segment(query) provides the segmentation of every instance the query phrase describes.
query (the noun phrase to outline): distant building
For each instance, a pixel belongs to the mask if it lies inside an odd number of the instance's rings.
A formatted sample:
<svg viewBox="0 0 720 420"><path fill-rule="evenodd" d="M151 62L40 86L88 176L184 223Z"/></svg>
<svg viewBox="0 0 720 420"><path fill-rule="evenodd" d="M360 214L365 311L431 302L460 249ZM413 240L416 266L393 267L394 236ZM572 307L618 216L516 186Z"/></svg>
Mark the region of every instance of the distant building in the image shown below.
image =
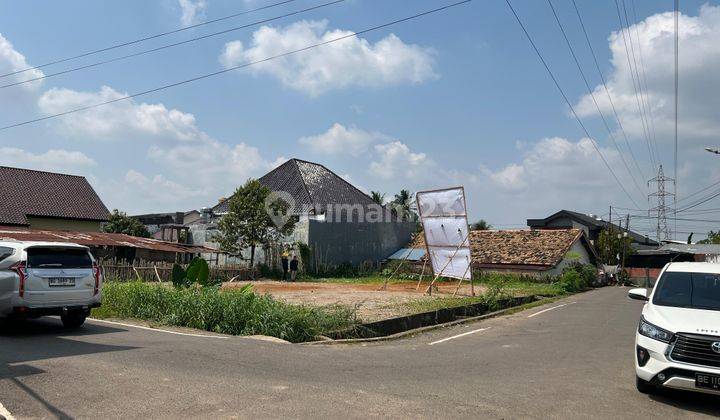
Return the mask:
<svg viewBox="0 0 720 420"><path fill-rule="evenodd" d="M561 210L543 219L527 219L527 225L532 229L569 229L574 228L583 230L587 238L594 244L597 240L601 231L612 226L614 230L620 231L620 227L616 225L592 215L588 215L568 210ZM657 246L658 242L652 240L648 237L630 230L628 234L634 244L649 246Z"/></svg>
<svg viewBox="0 0 720 420"><path fill-rule="evenodd" d="M0 226L7 227L35 229L89 232L99 232L109 217L109 211L85 178L81 176L70 175L9 167L0 167Z"/></svg>
<svg viewBox="0 0 720 420"><path fill-rule="evenodd" d="M473 268L496 272L509 272L537 276L560 274L564 267L572 263L597 265L597 256L583 230L575 228L571 229L558 229L548 230L478 230L470 232L470 243ZM399 250L390 258L402 260L405 256L420 263L426 256L425 243L422 234L417 236L411 247Z"/></svg>
<svg viewBox="0 0 720 420"><path fill-rule="evenodd" d="M375 204L369 196L321 164L295 159L291 159L259 178L259 182L272 191L278 193L291 204L290 215L297 220L293 234L283 240L288 244L299 242L310 246L313 261L308 263L312 266L333 266L345 263L356 265L368 262L375 263L386 258L400 247L407 244L416 228L416 222L391 220L390 216L380 220L366 216L379 208L389 213L385 208ZM190 225L192 243L213 246L213 238L217 233L217 223L228 211L228 200L221 200L216 206L201 211L200 219ZM268 261L260 249L256 261Z"/></svg>
<svg viewBox="0 0 720 420"><path fill-rule="evenodd" d="M189 225L199 220L201 216L199 211L195 210L190 211L169 213L158 213L138 215L132 216L144 225L153 238L165 241L183 243L188 243L189 241L187 234Z"/></svg>

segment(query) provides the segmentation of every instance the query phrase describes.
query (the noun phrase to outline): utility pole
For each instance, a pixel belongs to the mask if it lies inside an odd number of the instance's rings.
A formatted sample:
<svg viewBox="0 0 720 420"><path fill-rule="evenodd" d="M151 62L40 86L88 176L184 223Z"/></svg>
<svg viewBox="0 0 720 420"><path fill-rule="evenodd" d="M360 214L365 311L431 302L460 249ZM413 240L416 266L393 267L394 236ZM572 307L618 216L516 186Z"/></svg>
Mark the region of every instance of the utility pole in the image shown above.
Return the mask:
<svg viewBox="0 0 720 420"><path fill-rule="evenodd" d="M671 181L675 185L675 179L664 176L663 165L660 165L657 176L648 181L648 186L654 182L657 186L657 190L647 196L650 202L653 198L657 200L657 205L648 210L648 216L657 218L656 233L656 237L658 241L666 240L670 239L671 235L667 222L667 212L674 214L672 208L667 205L666 197L671 197L675 204L675 193L666 190L666 183Z"/></svg>

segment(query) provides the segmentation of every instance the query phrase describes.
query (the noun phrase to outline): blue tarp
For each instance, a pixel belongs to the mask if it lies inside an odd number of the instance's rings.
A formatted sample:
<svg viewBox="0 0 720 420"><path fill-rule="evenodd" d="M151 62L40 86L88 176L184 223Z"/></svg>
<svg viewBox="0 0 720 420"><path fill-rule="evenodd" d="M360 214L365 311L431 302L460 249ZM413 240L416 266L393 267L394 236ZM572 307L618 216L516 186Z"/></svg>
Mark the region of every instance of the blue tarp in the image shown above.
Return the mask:
<svg viewBox="0 0 720 420"><path fill-rule="evenodd" d="M388 259L393 260L401 260L405 259L409 261L418 261L425 255L426 251L425 249L407 248L402 248L390 256L389 255Z"/></svg>

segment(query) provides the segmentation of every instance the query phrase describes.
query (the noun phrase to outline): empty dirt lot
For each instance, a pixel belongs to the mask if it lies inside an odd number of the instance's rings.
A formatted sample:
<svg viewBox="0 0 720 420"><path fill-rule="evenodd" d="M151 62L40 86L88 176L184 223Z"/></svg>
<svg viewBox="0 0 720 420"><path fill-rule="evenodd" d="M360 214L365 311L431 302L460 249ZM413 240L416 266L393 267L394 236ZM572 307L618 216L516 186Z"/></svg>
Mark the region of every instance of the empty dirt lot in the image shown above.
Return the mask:
<svg viewBox="0 0 720 420"><path fill-rule="evenodd" d="M445 299L451 297L457 285L456 283L440 283L431 297L424 293L430 281L426 281L416 290L417 282L411 281L388 284L387 290L380 290L382 285L377 283L359 284L319 282L298 282L294 283L275 281L255 281L251 282L254 291L261 294L267 293L280 300L294 304L302 304L316 306L341 305L357 308L357 315L363 321L368 322L405 315L413 312L412 308L407 304L436 299ZM470 296L470 285L464 284L457 293L459 297ZM225 283L224 288L242 287L249 282ZM475 290L476 294L482 293L484 289L476 285Z"/></svg>

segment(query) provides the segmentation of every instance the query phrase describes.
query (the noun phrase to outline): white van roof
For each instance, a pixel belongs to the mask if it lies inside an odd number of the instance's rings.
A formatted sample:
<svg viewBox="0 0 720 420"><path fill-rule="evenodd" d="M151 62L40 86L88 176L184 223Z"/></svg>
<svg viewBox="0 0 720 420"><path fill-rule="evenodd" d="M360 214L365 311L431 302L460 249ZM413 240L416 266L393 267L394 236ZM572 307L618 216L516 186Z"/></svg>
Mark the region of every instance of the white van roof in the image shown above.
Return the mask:
<svg viewBox="0 0 720 420"><path fill-rule="evenodd" d="M88 249L88 247L86 246L68 242L61 242L39 241L22 241L6 239L2 239L0 242L0 246L12 247L13 248L26 249L30 247L54 247L69 248Z"/></svg>
<svg viewBox="0 0 720 420"><path fill-rule="evenodd" d="M666 271L675 272L686 272L705 273L720 274L720 264L715 263L701 262L672 262L668 267Z"/></svg>

